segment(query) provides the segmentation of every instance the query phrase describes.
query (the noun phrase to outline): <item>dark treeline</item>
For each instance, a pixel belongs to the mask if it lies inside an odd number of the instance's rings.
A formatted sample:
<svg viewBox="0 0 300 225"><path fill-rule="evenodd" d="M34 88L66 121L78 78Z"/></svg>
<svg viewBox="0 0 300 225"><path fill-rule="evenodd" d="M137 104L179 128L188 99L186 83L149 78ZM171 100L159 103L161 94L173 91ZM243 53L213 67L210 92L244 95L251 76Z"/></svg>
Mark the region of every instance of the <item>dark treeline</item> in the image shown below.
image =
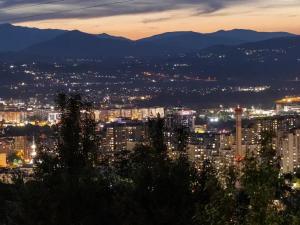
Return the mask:
<svg viewBox="0 0 300 225"><path fill-rule="evenodd" d="M78 95L69 96L60 95L58 102L62 115L61 123L58 127L57 138L58 147L50 150L47 146L40 146L35 168L33 179L24 181L21 173L15 177L13 184L0 184L0 225L92 225L96 224L113 225L218 225L234 224L255 225L300 224L300 193L290 188L287 182L287 177L280 176L278 160L275 156L275 152L272 148L270 135L264 135L262 142L261 156L248 155L238 171L235 167L225 168L221 175L216 170L212 162L204 161L201 170L197 169L187 158L186 133L182 129L177 130L178 148L174 157L170 158L165 145L163 136L164 120L158 119L149 121L149 139L147 145L140 145L132 152L123 152L115 156L113 160L108 160L98 149L99 142L96 131L96 126L90 104L85 103Z"/></svg>
<svg viewBox="0 0 300 225"><path fill-rule="evenodd" d="M22 136L33 136L37 134L44 134L49 135L49 136L53 134L53 129L49 126L42 126L27 124L29 125L27 125L23 127L14 127L10 126L5 128L3 133L0 134L0 137Z"/></svg>

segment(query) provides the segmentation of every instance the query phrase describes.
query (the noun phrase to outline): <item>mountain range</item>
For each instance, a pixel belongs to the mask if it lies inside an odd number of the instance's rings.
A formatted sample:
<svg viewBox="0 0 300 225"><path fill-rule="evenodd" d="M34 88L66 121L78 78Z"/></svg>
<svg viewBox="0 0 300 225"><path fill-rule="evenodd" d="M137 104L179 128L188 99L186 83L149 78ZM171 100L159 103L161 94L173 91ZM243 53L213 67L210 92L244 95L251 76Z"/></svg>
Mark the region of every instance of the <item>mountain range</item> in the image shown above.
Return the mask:
<svg viewBox="0 0 300 225"><path fill-rule="evenodd" d="M168 59L168 64L189 64L189 68L181 73L189 73L190 70L195 74L201 72L205 74L213 74L219 78L225 79L232 78L236 78L248 80L254 79L255 80L290 80L300 76L300 39L299 35L294 37L284 37L276 38L255 42L246 43L235 46L213 46L194 53L189 53L182 57L174 57L172 60Z"/></svg>
<svg viewBox="0 0 300 225"><path fill-rule="evenodd" d="M76 30L72 31L32 28L16 26L9 24L2 24L0 27L0 53L6 53L13 54L42 56L49 57L82 57L86 58L117 57L126 57L130 56L143 57L147 56L152 57L183 54L187 53L200 51L217 46L228 46L229 50L231 46L242 45L248 43L267 42L271 39L278 39L283 43L286 38L299 37L294 34L283 32L260 32L249 30L238 29L226 31L223 30L212 33L199 33L190 31L174 32L165 33L137 40L132 40L122 37L118 37L105 34L90 34L82 32Z"/></svg>
<svg viewBox="0 0 300 225"><path fill-rule="evenodd" d="M0 52L17 51L19 51L29 47L38 43L47 41L52 39L66 32L65 30L44 29L30 28L26 27L14 26L10 24L1 24L0 27Z"/></svg>

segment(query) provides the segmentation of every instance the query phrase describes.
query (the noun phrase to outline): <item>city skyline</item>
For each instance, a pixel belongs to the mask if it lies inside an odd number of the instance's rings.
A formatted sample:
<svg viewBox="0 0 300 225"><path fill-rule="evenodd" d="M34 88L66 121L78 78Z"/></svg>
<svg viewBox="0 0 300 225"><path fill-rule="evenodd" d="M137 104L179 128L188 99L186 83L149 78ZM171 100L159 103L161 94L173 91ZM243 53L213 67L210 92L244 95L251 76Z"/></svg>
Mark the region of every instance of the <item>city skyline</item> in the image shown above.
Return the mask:
<svg viewBox="0 0 300 225"><path fill-rule="evenodd" d="M300 224L300 0L0 0L0 224L29 225L33 224L50 225L68 224L77 225L141 225L271 225Z"/></svg>
<svg viewBox="0 0 300 225"><path fill-rule="evenodd" d="M75 29L90 33L108 33L114 35L122 36L133 39L137 39L165 32L174 31L191 31L207 33L223 29L228 30L237 28L244 29L250 29L260 31L285 31L293 33L300 34L300 17L299 13L300 5L296 0L275 1L263 0L257 0L249 2L227 0L225 1L218 0L197 2L193 1L169 0L162 3L158 1L134 0L105 2L103 1L88 1L82 2L74 0L70 0L42 1L34 0L30 1L10 1L1 1L0 19L2 23L11 23L24 26L42 28L51 28L71 30Z"/></svg>

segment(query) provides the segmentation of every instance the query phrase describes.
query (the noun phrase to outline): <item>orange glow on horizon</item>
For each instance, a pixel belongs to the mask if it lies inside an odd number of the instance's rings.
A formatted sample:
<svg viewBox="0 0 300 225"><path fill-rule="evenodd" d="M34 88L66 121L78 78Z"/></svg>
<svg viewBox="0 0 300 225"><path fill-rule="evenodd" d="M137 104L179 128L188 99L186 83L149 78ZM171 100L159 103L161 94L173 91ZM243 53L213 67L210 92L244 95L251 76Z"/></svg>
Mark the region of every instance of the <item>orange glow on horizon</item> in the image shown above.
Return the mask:
<svg viewBox="0 0 300 225"><path fill-rule="evenodd" d="M180 10L175 10L157 13L150 13L130 15L112 16L108 17L81 19L57 19L37 21L16 23L18 25L41 28L50 28L72 30L76 29L84 32L97 34L100 33L107 33L112 35L123 36L132 39L137 39L165 32L176 31L192 31L205 33L212 32L223 29L228 30L237 28L246 29L250 29L260 31L283 31L300 34L300 6L284 9L284 15L280 8L269 9L264 9L264 12L253 9L237 7L230 9L223 10L207 15L195 15L193 11L188 9Z"/></svg>

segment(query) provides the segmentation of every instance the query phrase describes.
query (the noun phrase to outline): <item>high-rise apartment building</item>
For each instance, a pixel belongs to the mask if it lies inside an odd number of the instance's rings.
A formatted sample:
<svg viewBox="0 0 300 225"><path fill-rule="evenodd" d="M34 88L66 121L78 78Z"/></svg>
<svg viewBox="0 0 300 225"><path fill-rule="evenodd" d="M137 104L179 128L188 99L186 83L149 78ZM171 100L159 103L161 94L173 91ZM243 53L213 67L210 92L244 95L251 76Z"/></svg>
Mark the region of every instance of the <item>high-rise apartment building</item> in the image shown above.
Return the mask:
<svg viewBox="0 0 300 225"><path fill-rule="evenodd" d="M236 130L235 147L235 157L237 161L240 161L245 155L244 150L243 152L242 141L242 115L243 111L242 108L238 107L235 110L236 125L235 126Z"/></svg>
<svg viewBox="0 0 300 225"><path fill-rule="evenodd" d="M296 130L286 133L279 134L275 140L275 146L279 155L281 158L281 169L283 173L295 172L296 170L300 168L300 129L296 129Z"/></svg>

